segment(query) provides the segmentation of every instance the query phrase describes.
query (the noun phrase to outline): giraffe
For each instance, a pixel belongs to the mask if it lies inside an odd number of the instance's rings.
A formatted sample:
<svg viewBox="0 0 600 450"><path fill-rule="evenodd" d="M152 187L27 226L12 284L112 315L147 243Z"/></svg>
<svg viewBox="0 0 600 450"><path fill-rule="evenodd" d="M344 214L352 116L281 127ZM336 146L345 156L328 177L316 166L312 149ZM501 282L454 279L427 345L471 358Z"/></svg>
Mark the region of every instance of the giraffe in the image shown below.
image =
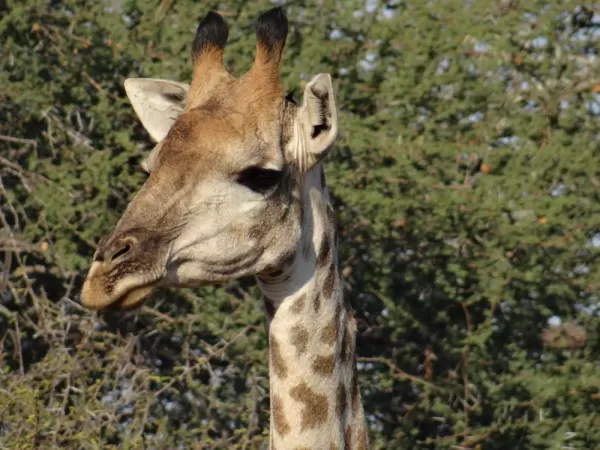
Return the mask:
<svg viewBox="0 0 600 450"><path fill-rule="evenodd" d="M281 8L272 8L256 20L256 52L252 68L239 79L224 71L223 56L229 28L221 16L211 11L199 24L192 45L193 70L191 84L155 79L126 79L125 90L139 119L156 144L141 165L149 177L127 207L114 229L100 240L81 292L82 305L92 309L133 309L140 305L155 286L187 287L214 284L254 274L262 292L269 345L270 409L269 449L368 449L369 443L357 379L355 346L356 324L351 306L344 301L341 275L338 266L338 246L334 215L326 185L323 163L337 136L337 115L331 77L327 74L317 74L306 84L300 105L283 92L278 70L288 31L288 21Z"/></svg>

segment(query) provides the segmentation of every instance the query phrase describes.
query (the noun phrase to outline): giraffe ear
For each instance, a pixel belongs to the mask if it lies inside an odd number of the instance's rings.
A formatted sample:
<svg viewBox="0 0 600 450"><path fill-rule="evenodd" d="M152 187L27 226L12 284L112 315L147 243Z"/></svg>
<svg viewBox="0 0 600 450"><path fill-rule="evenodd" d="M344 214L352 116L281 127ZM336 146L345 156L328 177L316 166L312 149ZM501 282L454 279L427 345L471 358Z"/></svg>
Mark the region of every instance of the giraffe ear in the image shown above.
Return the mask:
<svg viewBox="0 0 600 450"><path fill-rule="evenodd" d="M142 124L155 142L161 141L167 134L171 126L184 109L189 85L182 83L166 80L143 78L128 78L124 84L126 93L134 109Z"/></svg>
<svg viewBox="0 0 600 450"><path fill-rule="evenodd" d="M308 154L306 171L322 160L327 154L331 148L337 136L338 125L337 124L337 114L331 78L329 74L318 74L312 78L305 88L303 97L303 101L298 113L298 117L304 137L304 141L306 146L304 150Z"/></svg>

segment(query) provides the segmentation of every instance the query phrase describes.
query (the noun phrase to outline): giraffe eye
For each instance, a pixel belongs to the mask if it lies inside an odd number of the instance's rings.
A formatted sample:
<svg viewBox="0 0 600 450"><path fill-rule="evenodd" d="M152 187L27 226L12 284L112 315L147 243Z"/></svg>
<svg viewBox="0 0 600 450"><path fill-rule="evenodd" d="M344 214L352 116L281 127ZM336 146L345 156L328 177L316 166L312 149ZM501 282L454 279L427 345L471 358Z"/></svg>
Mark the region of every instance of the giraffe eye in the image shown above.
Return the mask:
<svg viewBox="0 0 600 450"><path fill-rule="evenodd" d="M282 171L257 167L251 167L244 170L238 175L237 182L246 187L258 193L264 194L278 185L282 177Z"/></svg>

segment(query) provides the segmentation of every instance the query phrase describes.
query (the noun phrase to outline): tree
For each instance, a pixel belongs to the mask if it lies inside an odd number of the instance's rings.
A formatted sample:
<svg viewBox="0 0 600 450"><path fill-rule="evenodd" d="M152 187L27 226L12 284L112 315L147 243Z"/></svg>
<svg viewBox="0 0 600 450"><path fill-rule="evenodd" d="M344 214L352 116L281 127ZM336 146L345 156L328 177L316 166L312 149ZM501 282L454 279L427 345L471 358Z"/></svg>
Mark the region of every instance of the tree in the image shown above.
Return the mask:
<svg viewBox="0 0 600 450"><path fill-rule="evenodd" d="M598 306L600 224L598 12L571 2L467 2L454 0L426 2L305 1L286 5L291 29L282 67L286 89L300 88L312 73L331 72L337 86L341 135L326 167L340 222L343 267L349 296L359 317L360 378L374 448L590 449L600 447L599 311ZM225 66L237 76L249 68L253 51L252 20L272 2L115 1L47 0L0 1L0 86L0 252L0 446L10 448L262 448L268 429L268 391L265 330L254 280L244 280L215 289L159 291L141 311L121 316L115 313L93 314L78 306L78 291L98 239L109 230L144 178L137 166L151 145L123 93L125 77L150 76L184 81L190 79L189 47L197 21L210 9L219 10L232 25Z"/></svg>

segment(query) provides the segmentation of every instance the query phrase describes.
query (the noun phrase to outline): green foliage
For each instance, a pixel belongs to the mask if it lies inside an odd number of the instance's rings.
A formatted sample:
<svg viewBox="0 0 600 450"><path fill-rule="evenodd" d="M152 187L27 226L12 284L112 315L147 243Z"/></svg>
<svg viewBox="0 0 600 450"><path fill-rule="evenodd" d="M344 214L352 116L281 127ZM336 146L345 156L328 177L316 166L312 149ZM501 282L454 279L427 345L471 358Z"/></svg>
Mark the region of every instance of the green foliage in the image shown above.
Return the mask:
<svg viewBox="0 0 600 450"><path fill-rule="evenodd" d="M301 88L313 73L331 72L337 90L341 134L326 168L340 220L342 268L359 321L360 380L375 449L600 449L600 323L597 293L599 288L600 182L598 15L570 1L468 2L455 0L424 2L296 2L286 6L291 25L282 73L286 89ZM256 449L267 443L268 397L265 333L258 289L248 279L217 289L161 291L136 314L93 314L77 305L78 291L99 238L110 229L144 179L136 167L151 145L123 93L123 79L138 76L190 80L189 47L196 23L210 9L218 9L231 23L231 35L225 58L228 70L238 76L250 67L254 46L251 21L272 2L167 0L163 1L0 0L0 259L4 275L0 280L0 447L15 449L185 448Z"/></svg>

